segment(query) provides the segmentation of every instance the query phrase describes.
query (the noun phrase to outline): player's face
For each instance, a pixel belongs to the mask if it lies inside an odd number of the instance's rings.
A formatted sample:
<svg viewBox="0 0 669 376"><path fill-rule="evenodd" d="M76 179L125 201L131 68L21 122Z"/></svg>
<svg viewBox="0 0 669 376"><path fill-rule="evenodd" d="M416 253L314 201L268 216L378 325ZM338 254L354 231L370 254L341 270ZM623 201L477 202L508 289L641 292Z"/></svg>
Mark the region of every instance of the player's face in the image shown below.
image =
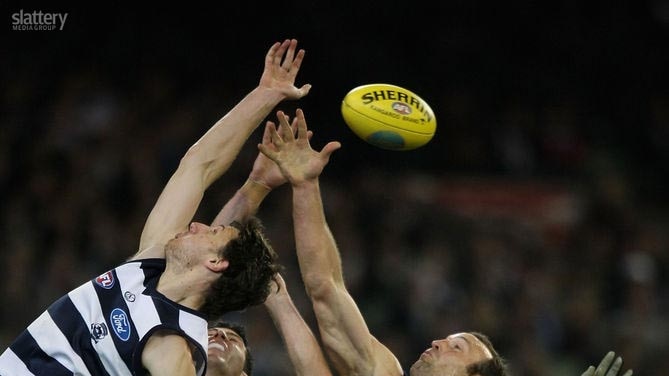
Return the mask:
<svg viewBox="0 0 669 376"><path fill-rule="evenodd" d="M180 261L187 265L191 264L197 261L197 257L203 255L215 254L231 240L238 236L239 230L232 226L210 226L200 223L194 222L189 225L188 230L177 234L174 238L169 241L166 246L166 256Z"/></svg>
<svg viewBox="0 0 669 376"><path fill-rule="evenodd" d="M244 375L243 371L246 358L246 348L242 339L234 330L227 328L210 328L208 334L209 341L208 350L208 355L207 376L235 376Z"/></svg>
<svg viewBox="0 0 669 376"><path fill-rule="evenodd" d="M492 359L492 355L487 347L473 335L469 333L458 333L448 336L447 338L433 341L432 346L422 353L420 357L412 366L410 372L410 376L439 375L452 375L454 376L467 375L466 369L468 365L488 359Z"/></svg>

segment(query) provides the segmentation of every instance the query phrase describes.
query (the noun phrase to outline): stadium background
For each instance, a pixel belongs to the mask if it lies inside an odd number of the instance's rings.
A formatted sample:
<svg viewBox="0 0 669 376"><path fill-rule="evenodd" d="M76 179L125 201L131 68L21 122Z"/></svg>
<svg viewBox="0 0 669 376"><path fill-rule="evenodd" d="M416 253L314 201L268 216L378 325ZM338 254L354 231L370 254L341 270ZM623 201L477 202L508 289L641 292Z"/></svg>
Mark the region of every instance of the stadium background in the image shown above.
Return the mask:
<svg viewBox="0 0 669 376"><path fill-rule="evenodd" d="M299 102L315 132L315 148L334 138L343 143L321 179L329 221L341 249L348 286L361 307L373 334L392 349L407 369L432 340L456 331L475 329L487 333L510 362L514 375L576 375L611 349L619 352L638 375L664 375L669 367L668 279L669 247L667 198L669 154L669 2L663 0L615 2L570 0L541 5L528 1L501 2L457 1L427 6L417 2L361 3L284 1L280 5L222 4L217 7L90 4L83 6L2 3L0 170L2 244L0 330L1 349L58 296L134 254L144 219L185 149L257 83L266 49L276 40L295 37L308 52L297 84L312 83L312 93ZM341 99L350 88L372 82L388 82L409 88L431 103L438 120L437 134L429 145L411 152L389 152L367 146L347 129L338 113ZM267 199L259 214L284 262L289 289L306 319L315 327L294 260L289 189L283 187ZM247 323L258 375L292 375L285 351L262 306L230 317ZM245 178L255 154L256 131L228 175L212 188L196 218L207 223ZM10 15L18 10L69 13L63 31L12 31ZM284 103L279 107L292 112L297 103Z"/></svg>

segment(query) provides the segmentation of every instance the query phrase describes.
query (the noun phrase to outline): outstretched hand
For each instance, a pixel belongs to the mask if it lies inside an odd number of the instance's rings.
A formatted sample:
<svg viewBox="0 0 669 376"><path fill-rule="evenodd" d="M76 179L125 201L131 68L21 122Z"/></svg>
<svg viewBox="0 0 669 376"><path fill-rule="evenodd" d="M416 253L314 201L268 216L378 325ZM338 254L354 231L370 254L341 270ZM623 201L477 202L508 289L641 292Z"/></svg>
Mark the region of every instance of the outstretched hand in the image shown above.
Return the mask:
<svg viewBox="0 0 669 376"><path fill-rule="evenodd" d="M260 87L276 90L282 94L288 99L298 99L308 94L311 87L310 83L298 88L294 85L296 77L306 52L301 48L296 54L297 43L297 39L287 39L281 43L276 42L269 50L266 56L264 70L259 83Z"/></svg>
<svg viewBox="0 0 669 376"><path fill-rule="evenodd" d="M622 366L623 361L621 357L615 357L615 353L613 351L609 351L605 356L597 367L591 366L580 376L617 376ZM621 376L632 376L633 372L632 370L628 370Z"/></svg>
<svg viewBox="0 0 669 376"><path fill-rule="evenodd" d="M287 181L276 163L270 159L261 152L259 152L254 163L249 179L265 186L270 189L274 189L285 183ZM271 128L276 128L275 122L268 121L265 127L262 140L262 144L267 145L271 148L275 149L271 141ZM292 124L290 125L293 135L296 135L297 131L297 118L294 118ZM307 134L309 141L314 133L309 130ZM282 132L280 124L278 131L280 135Z"/></svg>
<svg viewBox="0 0 669 376"><path fill-rule="evenodd" d="M280 124L278 131L272 122L268 124L270 139L266 141L263 136L263 143L258 145L260 152L277 164L283 176L294 186L317 179L328 162L332 153L341 147L341 143L334 141L329 143L319 152L312 149L309 140L309 133L303 111L298 108L293 124L297 126L297 135L293 132L293 128L289 125L287 116L280 110L277 114Z"/></svg>
<svg viewBox="0 0 669 376"><path fill-rule="evenodd" d="M286 300L291 300L287 290L286 284L282 276L278 273L270 280L269 287L269 294L263 304L270 310L280 307L286 303Z"/></svg>

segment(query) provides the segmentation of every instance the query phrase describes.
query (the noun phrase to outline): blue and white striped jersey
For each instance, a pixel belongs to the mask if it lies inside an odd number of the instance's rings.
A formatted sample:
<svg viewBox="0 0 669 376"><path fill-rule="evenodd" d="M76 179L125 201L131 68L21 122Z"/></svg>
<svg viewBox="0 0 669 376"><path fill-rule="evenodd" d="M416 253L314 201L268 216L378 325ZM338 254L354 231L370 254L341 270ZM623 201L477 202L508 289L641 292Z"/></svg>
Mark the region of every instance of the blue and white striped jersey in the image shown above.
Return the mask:
<svg viewBox="0 0 669 376"><path fill-rule="evenodd" d="M159 278L165 268L165 259L131 260L73 290L55 302L40 316L23 331L0 357L0 376L27 375L145 375L141 362L141 354L148 338L157 330L169 330L179 334L191 342L196 349L193 354L198 376L205 374L207 353L207 322L201 314L168 299L156 290Z"/></svg>

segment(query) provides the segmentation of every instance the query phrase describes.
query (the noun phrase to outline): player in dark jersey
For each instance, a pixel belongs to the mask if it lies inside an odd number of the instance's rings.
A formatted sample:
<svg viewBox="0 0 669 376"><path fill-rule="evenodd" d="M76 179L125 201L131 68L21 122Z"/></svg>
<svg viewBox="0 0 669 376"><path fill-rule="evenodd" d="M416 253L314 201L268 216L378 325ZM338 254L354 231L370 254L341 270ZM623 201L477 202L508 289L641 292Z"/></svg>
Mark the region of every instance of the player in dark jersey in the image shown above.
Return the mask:
<svg viewBox="0 0 669 376"><path fill-rule="evenodd" d="M297 254L303 281L315 312L325 350L337 372L342 375L383 376L400 376L405 374L394 354L371 334L361 313L345 286L340 256L335 241L326 221L319 185L319 177L334 151L340 147L339 142L329 142L319 153L310 147L306 122L303 112L297 111L297 138L293 132L287 131L287 120L280 117L281 124L278 130L270 128L271 138L260 146L260 151L277 163L283 174L293 187L293 219ZM408 372L411 376L440 375L463 376L504 376L509 374L505 362L496 351L486 336L476 332L462 332L432 341L431 346L420 355ZM615 376L618 370L605 374ZM604 376L604 373L594 373L598 376Z"/></svg>
<svg viewBox="0 0 669 376"><path fill-rule="evenodd" d="M207 320L218 316L224 312L262 303L269 293L268 283L277 271L276 255L264 239L259 222L252 217L237 226L229 225L232 221L213 227L198 223L190 223L207 188L227 170L252 132L277 104L284 100L301 98L309 92L310 84L297 88L294 83L304 56L304 50L297 51L297 40L286 40L274 44L268 51L259 84L197 141L187 152L160 195L145 224L140 240L138 252L122 265L104 273L69 293L53 304L22 333L0 357L0 375L123 375L148 373L154 375L203 375L206 368ZM233 197L232 206L243 210L245 195ZM259 187L248 181L241 190L252 195Z"/></svg>

